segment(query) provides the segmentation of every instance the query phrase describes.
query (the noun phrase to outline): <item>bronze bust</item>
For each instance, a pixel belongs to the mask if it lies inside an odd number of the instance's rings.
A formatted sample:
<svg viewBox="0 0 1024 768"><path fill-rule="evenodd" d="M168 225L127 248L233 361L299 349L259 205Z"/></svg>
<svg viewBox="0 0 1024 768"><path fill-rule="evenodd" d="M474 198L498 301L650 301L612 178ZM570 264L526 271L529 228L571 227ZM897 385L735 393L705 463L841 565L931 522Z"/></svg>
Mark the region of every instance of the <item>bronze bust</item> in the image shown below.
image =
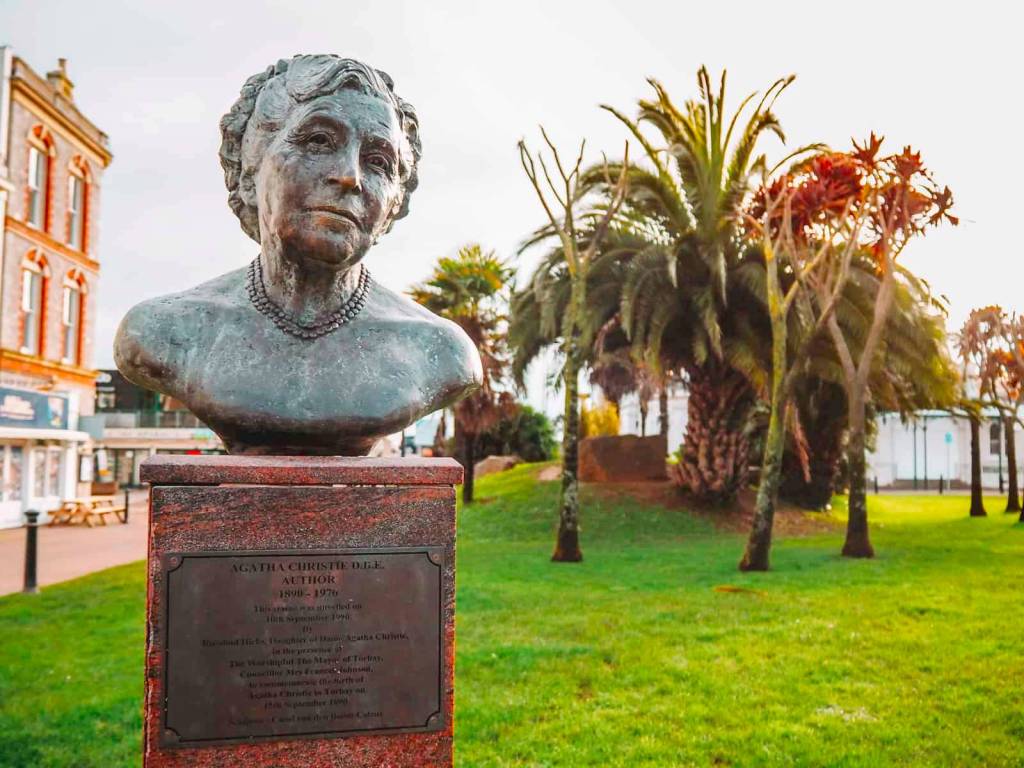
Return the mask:
<svg viewBox="0 0 1024 768"><path fill-rule="evenodd" d="M449 404L479 385L482 366L476 349L461 328L373 281L362 260L368 250L408 209L409 196L415 188L421 147L415 110L394 93L391 77L358 61L326 55L300 56L281 61L245 82L238 100L221 122L221 159L231 206L246 233L261 245L253 263L184 292L145 301L131 309L120 325L115 342L116 366L133 382L177 398L218 434L231 453L365 455L377 439L406 427L421 416Z"/></svg>

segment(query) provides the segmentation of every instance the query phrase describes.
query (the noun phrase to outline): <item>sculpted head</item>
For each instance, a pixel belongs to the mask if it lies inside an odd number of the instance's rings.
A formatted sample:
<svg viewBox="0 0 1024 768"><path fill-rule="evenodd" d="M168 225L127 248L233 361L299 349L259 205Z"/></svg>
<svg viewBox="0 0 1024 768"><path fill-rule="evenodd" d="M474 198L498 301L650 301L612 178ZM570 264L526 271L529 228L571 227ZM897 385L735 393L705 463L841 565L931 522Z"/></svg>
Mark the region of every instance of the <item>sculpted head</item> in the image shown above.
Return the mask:
<svg viewBox="0 0 1024 768"><path fill-rule="evenodd" d="M247 80L237 101L221 121L222 144L220 154L231 206L246 233L267 249L268 244L282 258L304 268L349 269L361 260L371 245L408 211L409 197L417 185L417 165L421 151L415 110L394 93L392 80L387 74L354 60L328 55L304 55L281 61Z"/></svg>

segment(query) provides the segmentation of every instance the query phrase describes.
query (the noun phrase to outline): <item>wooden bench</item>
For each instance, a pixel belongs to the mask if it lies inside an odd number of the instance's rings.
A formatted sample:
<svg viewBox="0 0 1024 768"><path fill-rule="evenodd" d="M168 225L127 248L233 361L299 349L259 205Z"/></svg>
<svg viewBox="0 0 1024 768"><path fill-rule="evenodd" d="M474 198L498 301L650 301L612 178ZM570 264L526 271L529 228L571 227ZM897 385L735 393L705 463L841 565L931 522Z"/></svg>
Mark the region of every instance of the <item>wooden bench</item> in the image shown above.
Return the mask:
<svg viewBox="0 0 1024 768"><path fill-rule="evenodd" d="M116 504L112 502L101 502L90 507L86 514L85 521L87 525L92 525L91 518L98 517L101 524L107 525L106 517L112 514L122 523L127 522L126 517L126 507L122 504Z"/></svg>
<svg viewBox="0 0 1024 768"><path fill-rule="evenodd" d="M71 524L79 509L79 502L75 499L64 501L58 509L51 512L51 517L48 524L50 526Z"/></svg>
<svg viewBox="0 0 1024 768"><path fill-rule="evenodd" d="M84 524L93 528L93 520L98 519L101 525L107 525L107 516L113 515L123 523L127 523L127 511L124 503L118 504L115 496L94 496L67 500L53 514L49 525L65 525Z"/></svg>

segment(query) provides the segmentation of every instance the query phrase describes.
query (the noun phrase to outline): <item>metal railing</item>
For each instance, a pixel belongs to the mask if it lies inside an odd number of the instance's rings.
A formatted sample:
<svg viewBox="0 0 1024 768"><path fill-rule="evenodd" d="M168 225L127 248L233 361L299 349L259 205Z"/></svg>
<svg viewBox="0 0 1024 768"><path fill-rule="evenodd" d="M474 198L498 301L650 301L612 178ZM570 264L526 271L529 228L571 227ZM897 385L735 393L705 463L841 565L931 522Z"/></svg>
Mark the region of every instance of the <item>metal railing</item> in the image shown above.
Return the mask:
<svg viewBox="0 0 1024 768"><path fill-rule="evenodd" d="M97 414L103 418L103 423L106 428L203 428L207 426L190 412L181 410L173 411L108 411Z"/></svg>

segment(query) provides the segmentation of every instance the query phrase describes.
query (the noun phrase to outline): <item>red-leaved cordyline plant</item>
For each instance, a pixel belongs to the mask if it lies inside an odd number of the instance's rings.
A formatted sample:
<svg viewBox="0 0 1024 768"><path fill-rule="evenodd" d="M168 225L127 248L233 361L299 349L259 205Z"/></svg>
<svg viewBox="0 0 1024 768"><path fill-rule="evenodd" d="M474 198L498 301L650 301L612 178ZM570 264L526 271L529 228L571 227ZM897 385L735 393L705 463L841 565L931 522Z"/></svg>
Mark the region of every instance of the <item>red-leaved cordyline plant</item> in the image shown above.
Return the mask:
<svg viewBox="0 0 1024 768"><path fill-rule="evenodd" d="M1000 306L988 306L972 311L958 336L959 351L964 364L964 381L968 381L968 366L973 365L977 373L978 397L973 399L975 407L966 415L976 421L980 418L980 407L991 406L998 410L1005 433L1009 483L1006 512L1021 512L1016 464L1015 427L1024 395L1024 318L1007 314ZM971 516L985 515L981 495L981 472L979 455L979 467L972 466ZM972 423L972 437L978 430L976 424ZM972 456L976 452L972 444Z"/></svg>
<svg viewBox="0 0 1024 768"><path fill-rule="evenodd" d="M867 530L865 495L864 418L868 379L883 341L882 333L893 303L897 277L896 260L911 239L943 221L957 222L949 212L953 198L948 188L938 189L917 154L906 148L898 155L880 156L882 140L874 135L862 146L854 142L852 152L820 152L802 161L786 172L766 180L753 196L745 216L749 233L760 241L765 260L767 301L773 337L773 370L769 426L753 524L740 570L767 570L775 503L780 478L788 397L815 338L826 329L832 339L842 368L849 409L850 514L844 556L873 556ZM879 277L870 327L862 344L847 338L835 314L853 257L859 253L872 258ZM789 311L795 308L799 338L795 344L788 337Z"/></svg>

